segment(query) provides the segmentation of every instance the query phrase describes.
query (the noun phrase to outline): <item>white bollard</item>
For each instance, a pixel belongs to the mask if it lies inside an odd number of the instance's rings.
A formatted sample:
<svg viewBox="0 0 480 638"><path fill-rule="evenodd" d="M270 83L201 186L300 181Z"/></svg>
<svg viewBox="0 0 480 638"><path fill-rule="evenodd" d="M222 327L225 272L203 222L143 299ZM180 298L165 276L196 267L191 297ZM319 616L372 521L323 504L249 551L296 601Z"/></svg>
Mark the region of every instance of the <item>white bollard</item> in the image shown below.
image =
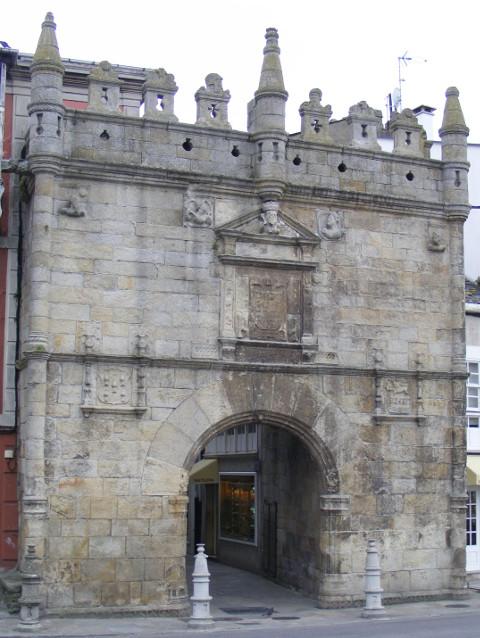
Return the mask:
<svg viewBox="0 0 480 638"><path fill-rule="evenodd" d="M365 588L366 600L364 609L362 613L362 618L369 618L384 615L385 611L382 605L382 595L380 562L375 540L368 540L366 561Z"/></svg>
<svg viewBox="0 0 480 638"><path fill-rule="evenodd" d="M192 615L188 622L189 628L210 628L215 624L210 613L210 602L212 598L209 593L210 574L208 569L207 558L204 544L197 544L197 550L192 577L193 585L193 595L191 596L192 606Z"/></svg>

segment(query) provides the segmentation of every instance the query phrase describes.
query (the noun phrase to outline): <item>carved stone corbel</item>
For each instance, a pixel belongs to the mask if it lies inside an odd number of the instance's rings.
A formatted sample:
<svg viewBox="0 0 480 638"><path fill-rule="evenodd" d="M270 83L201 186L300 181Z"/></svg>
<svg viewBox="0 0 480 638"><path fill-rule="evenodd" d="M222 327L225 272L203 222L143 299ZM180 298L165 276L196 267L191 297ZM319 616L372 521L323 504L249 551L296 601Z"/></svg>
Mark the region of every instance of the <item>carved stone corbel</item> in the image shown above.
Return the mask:
<svg viewBox="0 0 480 638"><path fill-rule="evenodd" d="M88 194L86 189L82 187L78 187L73 193L71 197L66 206L59 209L59 213L71 217L84 217L87 212L87 203L86 199Z"/></svg>
<svg viewBox="0 0 480 638"><path fill-rule="evenodd" d="M344 226L344 216L342 212L338 211L332 211L326 216L321 216L320 211L317 211L317 215L319 223L319 235L325 240L329 241L342 239L346 232Z"/></svg>
<svg viewBox="0 0 480 638"><path fill-rule="evenodd" d="M183 225L189 227L209 228L213 226L214 220L214 199L200 194L195 191L194 187L189 186L185 194L184 200L183 219Z"/></svg>
<svg viewBox="0 0 480 638"><path fill-rule="evenodd" d="M437 227L430 226L428 230L427 241L427 247L429 251L434 252L445 252L447 245L444 232L441 228Z"/></svg>

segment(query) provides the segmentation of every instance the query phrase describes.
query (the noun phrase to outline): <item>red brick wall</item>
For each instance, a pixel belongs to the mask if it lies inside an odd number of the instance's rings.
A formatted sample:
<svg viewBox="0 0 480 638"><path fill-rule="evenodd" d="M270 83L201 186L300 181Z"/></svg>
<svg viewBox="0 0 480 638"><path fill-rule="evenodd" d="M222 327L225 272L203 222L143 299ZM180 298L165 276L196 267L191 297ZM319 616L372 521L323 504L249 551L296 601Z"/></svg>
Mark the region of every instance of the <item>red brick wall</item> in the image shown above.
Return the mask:
<svg viewBox="0 0 480 638"><path fill-rule="evenodd" d="M18 519L17 490L16 482L17 478L16 467L16 458L12 459L5 459L5 450L14 450L15 457L16 437L15 433L2 433L0 436L0 569L5 568L13 568L17 563Z"/></svg>
<svg viewBox="0 0 480 638"><path fill-rule="evenodd" d="M16 432L0 432L0 569L15 567L17 559L18 519L16 458L5 459L5 450L13 450L16 457ZM5 347L4 349L6 322L6 304L8 265L8 249L0 249L0 414L3 410L4 364ZM4 158L10 158L12 153L13 113L13 98L12 94L7 94L5 101L5 113L3 154ZM5 190L2 200L2 207L3 213L0 219L0 235L8 236L9 200L11 184L10 174L3 174Z"/></svg>
<svg viewBox="0 0 480 638"><path fill-rule="evenodd" d="M4 382L4 375L5 371L4 366L4 346L6 322L6 306L8 255L8 249L0 249L0 413L3 412L3 402L4 398L3 394Z"/></svg>
<svg viewBox="0 0 480 638"><path fill-rule="evenodd" d="M63 101L64 105L68 108L80 110L86 110L88 106L88 102L74 100L64 99Z"/></svg>

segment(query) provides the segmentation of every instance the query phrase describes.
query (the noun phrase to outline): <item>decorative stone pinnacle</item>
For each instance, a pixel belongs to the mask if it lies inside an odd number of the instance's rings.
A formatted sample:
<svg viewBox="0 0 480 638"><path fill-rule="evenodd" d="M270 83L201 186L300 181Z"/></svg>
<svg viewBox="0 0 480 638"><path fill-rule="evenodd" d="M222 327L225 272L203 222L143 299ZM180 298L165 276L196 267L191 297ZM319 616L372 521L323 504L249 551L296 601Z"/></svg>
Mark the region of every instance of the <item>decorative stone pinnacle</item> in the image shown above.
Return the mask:
<svg viewBox="0 0 480 638"><path fill-rule="evenodd" d="M267 28L265 36L267 43L263 50L264 57L262 67L259 85L257 93L268 92L270 91L281 92L285 94L285 100L288 95L285 90L280 59L280 49L278 45L278 31L274 28Z"/></svg>
<svg viewBox="0 0 480 638"><path fill-rule="evenodd" d="M278 30L275 28L267 28L265 36L266 41L266 45L263 51L264 54L271 52L280 53L280 49L278 43Z"/></svg>
<svg viewBox="0 0 480 638"><path fill-rule="evenodd" d="M117 83L121 83L119 79L117 74L113 68L110 62L103 60L94 67L89 75L89 79L94 80L101 82Z"/></svg>
<svg viewBox="0 0 480 638"><path fill-rule="evenodd" d="M205 86L208 92L216 95L223 96L223 92L224 93L222 84L223 78L219 74L215 73L211 73L206 76L205 81Z"/></svg>
<svg viewBox="0 0 480 638"><path fill-rule="evenodd" d="M361 101L356 104L350 107L349 111L349 115L359 116L365 119L367 118L372 120L376 120L377 118L381 118L381 111L370 107L366 101Z"/></svg>
<svg viewBox="0 0 480 638"><path fill-rule="evenodd" d="M172 93L176 93L178 89L177 84L176 86L174 75L166 72L165 68L160 68L156 69L151 69L146 72L146 80L144 85L146 88L161 89L171 91Z"/></svg>
<svg viewBox="0 0 480 638"><path fill-rule="evenodd" d="M419 126L417 117L411 109L406 108L399 112L393 112L391 118L391 123L405 124L410 127L414 126L415 127Z"/></svg>
<svg viewBox="0 0 480 638"><path fill-rule="evenodd" d="M449 87L446 91L446 100L442 124L442 126L439 132L440 136L449 132L454 132L469 134L469 130L465 123L463 114L459 99L459 90L455 87Z"/></svg>
<svg viewBox="0 0 480 638"><path fill-rule="evenodd" d="M31 67L33 70L40 65L48 65L51 67L56 67L63 72L64 68L62 64L55 32L56 30L56 25L54 21L54 17L52 13L48 12L42 25L42 30L38 42Z"/></svg>

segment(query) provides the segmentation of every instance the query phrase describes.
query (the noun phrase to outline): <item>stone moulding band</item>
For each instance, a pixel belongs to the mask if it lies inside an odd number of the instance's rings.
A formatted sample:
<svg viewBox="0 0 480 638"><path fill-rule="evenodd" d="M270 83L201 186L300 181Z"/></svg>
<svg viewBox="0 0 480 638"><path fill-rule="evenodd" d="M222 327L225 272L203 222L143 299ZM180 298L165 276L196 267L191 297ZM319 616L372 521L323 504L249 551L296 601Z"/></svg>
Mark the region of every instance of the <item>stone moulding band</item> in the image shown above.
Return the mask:
<svg viewBox="0 0 480 638"><path fill-rule="evenodd" d="M350 495L342 494L320 494L320 510L325 513L341 515L347 515L350 511L351 503L351 499Z"/></svg>
<svg viewBox="0 0 480 638"><path fill-rule="evenodd" d="M405 415L385 414L373 414L373 420L376 425L380 425L384 423L415 423L419 426L424 425L426 421L426 416L411 415L409 414Z"/></svg>
<svg viewBox="0 0 480 638"><path fill-rule="evenodd" d="M85 405L81 405L80 408L85 417L88 418L92 414L102 414L131 415L140 416L146 412L147 408L145 407L125 407L105 406Z"/></svg>
<svg viewBox="0 0 480 638"><path fill-rule="evenodd" d="M424 370L420 373L414 370L379 370L372 367L356 367L343 366L336 362L329 364L279 364L259 363L205 359L191 359L148 357L139 357L135 355L114 355L70 353L60 353L38 352L24 352L23 358L17 361L16 369L24 369L28 364L29 360L42 359L54 362L74 362L82 364L86 361L102 363L123 364L135 366L142 365L149 367L239 371L277 372L281 373L302 375L313 374L356 376L378 377L399 377L426 380L454 380L465 381L468 377L467 372L434 371Z"/></svg>
<svg viewBox="0 0 480 638"><path fill-rule="evenodd" d="M280 269L297 270L314 270L318 267L316 262L310 262L289 260L252 258L241 256L225 254L220 254L216 256L223 263L232 265L249 266L260 266Z"/></svg>
<svg viewBox="0 0 480 638"><path fill-rule="evenodd" d="M217 190L219 194L231 193L249 197L254 195L253 180L223 177L220 184L218 179L206 177L200 174L187 173L171 169L105 162L102 166L102 172L99 176L98 163L83 159L75 159L64 163L62 170L65 177L76 179L86 179L96 181L108 180L117 183L123 183L127 179L138 185L154 186L158 185L175 188L180 184L187 186L195 179L195 184L207 188L214 196ZM447 217L447 205L442 202L433 202L350 192L312 186L291 186L287 188L283 201L287 203L303 202L315 200L316 205L327 204L332 201L346 208L366 208L403 216L407 213L416 217L443 219Z"/></svg>

